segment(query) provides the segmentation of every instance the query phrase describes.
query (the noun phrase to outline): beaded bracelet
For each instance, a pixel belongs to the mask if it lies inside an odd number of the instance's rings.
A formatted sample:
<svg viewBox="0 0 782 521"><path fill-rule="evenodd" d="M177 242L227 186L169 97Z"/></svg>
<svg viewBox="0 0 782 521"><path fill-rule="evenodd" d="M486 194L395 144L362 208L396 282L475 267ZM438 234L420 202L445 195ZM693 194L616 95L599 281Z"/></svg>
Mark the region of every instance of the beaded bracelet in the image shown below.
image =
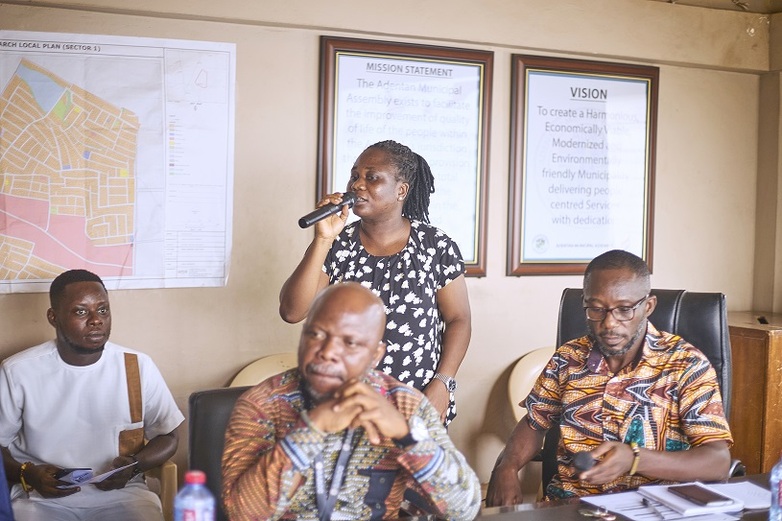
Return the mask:
<svg viewBox="0 0 782 521"><path fill-rule="evenodd" d="M640 448L636 442L631 442L630 445L634 455L633 463L630 469L629 475L632 476L636 474L640 459Z"/></svg>

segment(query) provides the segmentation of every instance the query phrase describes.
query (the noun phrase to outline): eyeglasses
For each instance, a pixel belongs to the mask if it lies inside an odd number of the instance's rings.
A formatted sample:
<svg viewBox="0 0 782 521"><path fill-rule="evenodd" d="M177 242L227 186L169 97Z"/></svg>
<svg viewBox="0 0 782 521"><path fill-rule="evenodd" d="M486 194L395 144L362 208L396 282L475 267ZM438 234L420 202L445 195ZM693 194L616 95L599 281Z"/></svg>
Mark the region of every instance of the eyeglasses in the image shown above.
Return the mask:
<svg viewBox="0 0 782 521"><path fill-rule="evenodd" d="M590 307L584 307L587 320L595 322L602 322L610 311L614 319L623 322L632 320L634 317L636 309L651 296L648 294L632 306L619 306L612 308Z"/></svg>

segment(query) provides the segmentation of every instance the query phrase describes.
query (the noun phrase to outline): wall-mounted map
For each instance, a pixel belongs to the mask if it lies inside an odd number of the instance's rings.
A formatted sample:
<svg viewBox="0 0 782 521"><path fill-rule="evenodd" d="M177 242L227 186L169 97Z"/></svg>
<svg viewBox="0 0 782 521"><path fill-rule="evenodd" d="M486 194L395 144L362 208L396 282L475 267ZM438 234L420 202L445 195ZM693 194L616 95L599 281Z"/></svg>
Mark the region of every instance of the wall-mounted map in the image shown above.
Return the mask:
<svg viewBox="0 0 782 521"><path fill-rule="evenodd" d="M235 49L233 44L117 37L0 31L0 292L45 291L51 279L67 268L85 268L100 274L111 288L217 286L225 284L231 247Z"/></svg>

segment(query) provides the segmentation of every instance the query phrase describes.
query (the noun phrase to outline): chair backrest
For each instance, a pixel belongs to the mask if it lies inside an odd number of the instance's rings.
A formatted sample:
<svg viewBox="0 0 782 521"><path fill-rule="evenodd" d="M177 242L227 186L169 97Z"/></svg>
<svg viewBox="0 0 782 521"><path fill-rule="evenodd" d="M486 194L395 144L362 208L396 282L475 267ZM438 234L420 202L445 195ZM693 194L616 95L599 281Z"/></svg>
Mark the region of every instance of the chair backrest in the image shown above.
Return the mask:
<svg viewBox="0 0 782 521"><path fill-rule="evenodd" d="M726 417L729 413L731 397L731 352L727 319L726 299L723 293L700 293L681 290L652 289L651 294L657 296L657 306L649 319L659 330L677 334L703 352L715 369L722 396ZM557 345L559 346L572 339L584 336L588 332L583 307L583 290L578 288L568 288L563 291L559 311L557 334ZM543 456L543 483L544 489L557 470L556 459L556 452L559 436L559 428L549 430L544 443Z"/></svg>
<svg viewBox="0 0 782 521"><path fill-rule="evenodd" d="M279 353L277 354L269 355L256 360L245 367L235 376L230 385L232 387L236 387L252 385L256 385L270 377L297 366L297 353Z"/></svg>
<svg viewBox="0 0 782 521"><path fill-rule="evenodd" d="M222 488L221 462L226 428L235 403L239 397L251 387L246 386L214 389L194 392L189 396L189 436L188 459L189 468L205 471L207 478L207 486L213 494L217 503L216 521L229 521L223 510L221 498Z"/></svg>
<svg viewBox="0 0 782 521"><path fill-rule="evenodd" d="M529 393L538 377L545 367L555 350L553 347L543 347L531 351L522 356L515 362L510 374L508 384L508 397L517 423L526 413L526 409L520 404L526 397Z"/></svg>

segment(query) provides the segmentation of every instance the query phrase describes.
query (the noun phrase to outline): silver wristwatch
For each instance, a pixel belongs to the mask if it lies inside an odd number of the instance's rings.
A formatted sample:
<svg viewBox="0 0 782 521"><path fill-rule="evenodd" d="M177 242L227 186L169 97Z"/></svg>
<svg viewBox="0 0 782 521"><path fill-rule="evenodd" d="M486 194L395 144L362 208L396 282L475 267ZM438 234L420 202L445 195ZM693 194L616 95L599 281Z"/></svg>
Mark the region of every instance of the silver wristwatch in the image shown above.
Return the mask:
<svg viewBox="0 0 782 521"><path fill-rule="evenodd" d="M430 435L425 423L422 418L413 415L408 422L409 428L409 433L402 438L393 440L396 445L400 448L406 448L413 445L430 438Z"/></svg>
<svg viewBox="0 0 782 521"><path fill-rule="evenodd" d="M444 375L440 373L435 373L434 378L439 380L446 386L447 390L451 393L455 392L457 388L457 383L455 379L451 377Z"/></svg>

